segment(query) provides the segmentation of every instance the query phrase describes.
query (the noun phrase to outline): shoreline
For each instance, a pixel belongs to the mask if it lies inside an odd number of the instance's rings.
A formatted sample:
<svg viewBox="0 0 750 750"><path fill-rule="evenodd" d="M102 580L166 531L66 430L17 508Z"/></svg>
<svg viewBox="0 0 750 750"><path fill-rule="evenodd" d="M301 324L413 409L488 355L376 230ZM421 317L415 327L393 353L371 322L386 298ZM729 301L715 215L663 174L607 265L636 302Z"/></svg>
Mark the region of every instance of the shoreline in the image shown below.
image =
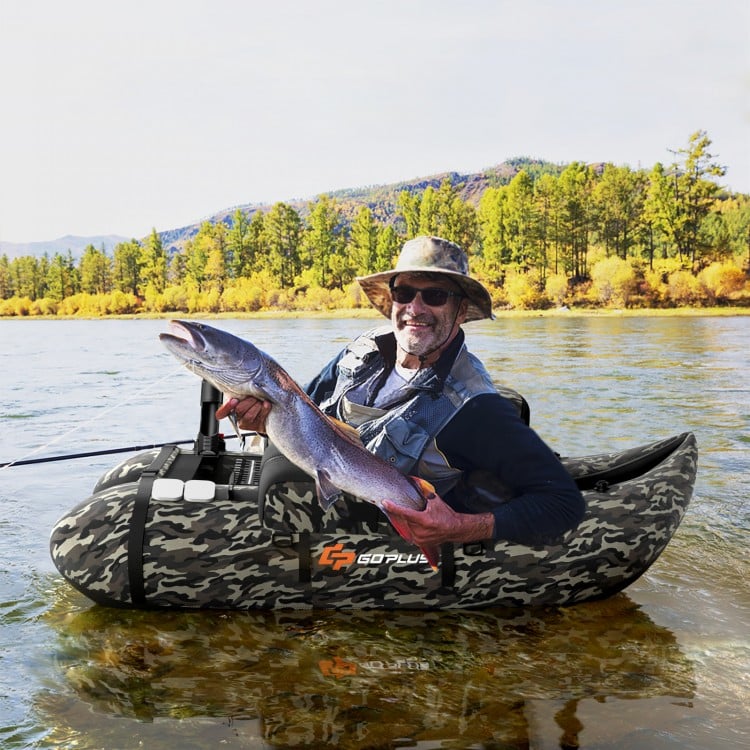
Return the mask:
<svg viewBox="0 0 750 750"><path fill-rule="evenodd" d="M208 312L192 313L175 311L162 313L151 312L108 315L101 316L53 315L0 316L0 321L27 320L92 320L185 319L206 319L211 320L234 319L369 319L378 320L383 318L376 310L368 308L315 311L299 311L269 310L253 312ZM750 316L750 307L686 307L684 308L643 308L621 309L579 308L555 308L543 310L495 310L495 319L510 318L545 317L733 317Z"/></svg>

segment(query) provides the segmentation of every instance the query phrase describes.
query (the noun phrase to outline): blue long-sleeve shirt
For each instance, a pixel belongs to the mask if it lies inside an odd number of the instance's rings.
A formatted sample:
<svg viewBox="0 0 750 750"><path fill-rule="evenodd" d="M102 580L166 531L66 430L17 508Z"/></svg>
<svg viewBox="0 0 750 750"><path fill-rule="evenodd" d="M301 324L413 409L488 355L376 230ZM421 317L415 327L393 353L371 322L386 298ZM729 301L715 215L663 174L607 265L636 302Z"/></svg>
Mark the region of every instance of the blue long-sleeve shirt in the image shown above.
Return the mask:
<svg viewBox="0 0 750 750"><path fill-rule="evenodd" d="M436 445L451 466L462 471L462 481L442 497L455 511L465 513L492 512L494 519L494 538L532 545L553 540L579 524L585 511L584 500L577 486L554 453L522 417L517 406L499 394L477 395L463 406L436 436ZM343 352L330 361L306 389L315 402L320 403L333 393L337 378L337 365ZM463 340L462 335L435 366L437 370L448 371ZM385 376L396 359L389 345L381 345Z"/></svg>

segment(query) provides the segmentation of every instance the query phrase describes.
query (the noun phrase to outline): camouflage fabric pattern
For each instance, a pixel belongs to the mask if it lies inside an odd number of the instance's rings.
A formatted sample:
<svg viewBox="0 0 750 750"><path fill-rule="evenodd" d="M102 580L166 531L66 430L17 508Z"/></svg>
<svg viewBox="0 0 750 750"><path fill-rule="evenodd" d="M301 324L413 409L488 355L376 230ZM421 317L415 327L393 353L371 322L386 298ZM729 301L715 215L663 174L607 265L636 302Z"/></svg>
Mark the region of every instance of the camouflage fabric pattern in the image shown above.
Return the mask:
<svg viewBox="0 0 750 750"><path fill-rule="evenodd" d="M614 468L640 464L652 454L676 446L661 462L631 479L584 491L588 509L580 526L555 543L531 547L507 542L444 546L440 570L434 572L416 548L399 537L374 507L351 498L340 501L325 514L319 511L312 483L280 482L258 503L252 487L217 487L217 497L210 501L150 501L143 548L143 573L147 604L156 607L391 609L514 607L570 604L609 596L633 582L656 560L678 527L691 497L697 465L697 448L694 435L688 434L627 451L562 460L574 477L596 476ZM52 533L51 552L58 569L74 586L98 603L132 607L127 568L127 542L137 483L127 482L100 490L61 519ZM115 475L131 479L146 458L138 457L116 470Z"/></svg>
<svg viewBox="0 0 750 750"><path fill-rule="evenodd" d="M273 533L260 526L254 493L238 488L230 498L206 502L150 501L143 550L143 575L147 602L159 607L218 608L293 608L309 606L309 595L299 584L297 553L288 546L288 534L277 544ZM128 539L137 483L126 483L101 491L78 506L55 527L51 540L52 557L59 570L78 590L99 603L114 606L132 606L128 568Z"/></svg>
<svg viewBox="0 0 750 750"><path fill-rule="evenodd" d="M108 471L99 479L94 488L93 493L94 494L114 486L124 484L130 482L137 482L144 470L149 466L159 453L158 448L140 454L117 465Z"/></svg>

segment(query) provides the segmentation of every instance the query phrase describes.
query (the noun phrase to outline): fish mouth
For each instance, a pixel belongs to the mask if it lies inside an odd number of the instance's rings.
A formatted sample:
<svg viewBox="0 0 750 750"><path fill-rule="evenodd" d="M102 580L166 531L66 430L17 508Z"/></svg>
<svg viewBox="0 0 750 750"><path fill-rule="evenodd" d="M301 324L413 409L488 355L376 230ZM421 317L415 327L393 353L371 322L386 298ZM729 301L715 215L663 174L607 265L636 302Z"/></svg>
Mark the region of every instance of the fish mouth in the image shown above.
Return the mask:
<svg viewBox="0 0 750 750"><path fill-rule="evenodd" d="M243 351L242 340L230 334L200 323L181 320L171 320L169 326L169 331L159 334L160 341L176 358L185 367L227 394L242 395L244 391L236 392L238 387L246 383L262 365L262 360L253 346L248 344L258 361L247 362L248 353Z"/></svg>
<svg viewBox="0 0 750 750"><path fill-rule="evenodd" d="M178 320L172 320L169 324L169 333L159 333L159 339L171 349L184 352L189 351L193 353L198 354L205 352L207 348L207 344L205 338L200 331L200 325Z"/></svg>

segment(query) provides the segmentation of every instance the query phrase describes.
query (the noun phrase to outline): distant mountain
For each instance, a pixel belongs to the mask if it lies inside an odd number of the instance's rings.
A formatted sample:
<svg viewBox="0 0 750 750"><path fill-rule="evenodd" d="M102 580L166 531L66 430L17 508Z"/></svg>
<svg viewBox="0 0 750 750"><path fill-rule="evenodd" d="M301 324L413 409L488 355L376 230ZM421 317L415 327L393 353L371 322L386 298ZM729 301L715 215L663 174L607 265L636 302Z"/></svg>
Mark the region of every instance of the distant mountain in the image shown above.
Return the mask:
<svg viewBox="0 0 750 750"><path fill-rule="evenodd" d="M92 245L98 249L104 248L110 253L117 244L128 240L129 238L113 235L104 235L88 237L81 237L68 235L54 240L25 243L14 243L0 241L0 255L7 255L9 259L24 256L34 256L39 257L47 253L50 257L57 253L64 255L70 250L74 258L78 260L87 246Z"/></svg>
<svg viewBox="0 0 750 750"><path fill-rule="evenodd" d="M333 190L324 194L336 200L339 207L346 218L353 219L362 206L368 206L379 223L387 224L395 221L398 215L398 195L403 191L418 193L431 186L437 190L446 178L464 201L477 205L486 188L507 184L523 168L534 178L545 173L559 174L565 166L526 157L518 157L476 173L446 172L392 184ZM100 249L103 245L110 254L116 244L133 239L114 235L89 237L68 236L46 242L20 243L0 242L0 255L6 254L10 259L26 255L41 256L46 252L51 256L58 252L65 255L69 249L77 261L88 244ZM158 232L164 247L173 253L183 247L187 241L196 235L202 223L206 221L213 223L223 222L231 227L233 216L238 209L250 217L258 211L268 211L272 205L258 204L244 204L225 209L198 222L182 227ZM308 198L282 201L294 209L304 218L309 212L309 207L319 196Z"/></svg>
<svg viewBox="0 0 750 750"><path fill-rule="evenodd" d="M333 190L324 194L335 199L345 218L353 219L364 204L372 210L374 218L380 223L387 224L395 221L398 214L398 195L403 191L418 193L430 186L436 189L447 179L465 202L477 205L486 188L508 184L522 168L534 178L545 173L559 174L565 166L526 157L518 157L476 173L446 172L392 184ZM222 222L231 227L233 216L238 209L250 217L258 211L268 211L272 205L256 204L244 204L223 210L197 223L159 233L164 247L173 252L184 246L187 241L196 235L203 221L214 223ZM309 213L309 207L319 195L308 199L298 199L283 201L304 217Z"/></svg>

